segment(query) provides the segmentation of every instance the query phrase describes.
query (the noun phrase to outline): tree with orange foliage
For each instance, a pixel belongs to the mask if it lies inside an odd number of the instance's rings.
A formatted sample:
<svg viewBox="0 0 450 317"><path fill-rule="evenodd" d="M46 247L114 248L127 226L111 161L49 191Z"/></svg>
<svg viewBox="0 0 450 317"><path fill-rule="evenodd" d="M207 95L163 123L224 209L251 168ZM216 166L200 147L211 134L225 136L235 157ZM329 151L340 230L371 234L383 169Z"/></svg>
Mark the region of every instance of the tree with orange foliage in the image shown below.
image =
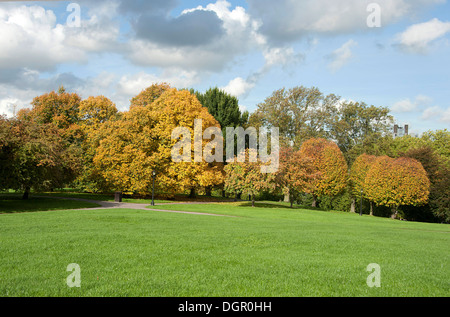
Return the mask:
<svg viewBox="0 0 450 317"><path fill-rule="evenodd" d="M366 196L378 205L382 205L392 208L392 218L397 218L398 214L398 207L402 205L419 205L427 203L430 189L430 183L426 172L421 163L414 159L410 158L402 157L395 159L385 156L381 156L376 159L367 173L365 180Z"/></svg>
<svg viewBox="0 0 450 317"><path fill-rule="evenodd" d="M81 100L80 96L75 93L70 93L66 92L64 87L60 87L58 92L53 91L34 98L31 104L33 106L31 110L23 109L18 112L18 118L36 122L38 124L42 124L53 123L57 128L66 130L72 125L77 123L79 119L79 108Z"/></svg>
<svg viewBox="0 0 450 317"><path fill-rule="evenodd" d="M310 161L312 166L308 172L309 179L302 184L304 192L311 194L313 197L312 207L317 207L317 198L324 195L330 196L334 196L338 194L346 187L348 174L348 167L344 157L340 149L334 142L321 138L311 138L302 144L299 151L302 158Z"/></svg>
<svg viewBox="0 0 450 317"><path fill-rule="evenodd" d="M281 187L284 195L288 195L291 207L292 208L294 202L299 196L303 192L304 184L314 180L318 175L316 170L314 170L311 158L302 156L300 151L296 151L291 147L282 147L280 150L280 164L276 179L278 183Z"/></svg>

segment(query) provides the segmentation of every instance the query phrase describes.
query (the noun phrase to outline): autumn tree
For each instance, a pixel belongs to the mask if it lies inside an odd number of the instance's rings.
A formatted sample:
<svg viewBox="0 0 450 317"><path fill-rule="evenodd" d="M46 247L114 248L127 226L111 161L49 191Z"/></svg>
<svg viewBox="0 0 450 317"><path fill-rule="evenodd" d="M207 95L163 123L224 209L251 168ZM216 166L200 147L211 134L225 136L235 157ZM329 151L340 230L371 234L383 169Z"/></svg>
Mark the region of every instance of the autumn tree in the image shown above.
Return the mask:
<svg viewBox="0 0 450 317"><path fill-rule="evenodd" d="M106 97L102 96L97 96L95 97L91 96L86 99L80 102L79 111L79 121L84 125L97 125L111 119L116 115L118 111L115 104L111 100Z"/></svg>
<svg viewBox="0 0 450 317"><path fill-rule="evenodd" d="M31 103L32 108L20 110L17 115L16 128L18 141L21 146L16 155L28 163L24 163L20 169L23 177L21 181L26 193L28 188L33 187L50 188L61 187L71 182L78 174L80 163L82 133L78 124L79 120L79 109L81 99L77 93L67 93L63 86L58 90L35 97ZM43 176L51 169L54 176L51 181L47 181L39 186L39 181L52 175ZM36 169L31 167L37 163ZM33 180L25 181L26 177ZM48 153L44 154L46 148Z"/></svg>
<svg viewBox="0 0 450 317"><path fill-rule="evenodd" d="M427 174L420 162L414 159L402 157L395 159L385 156L380 156L372 164L366 176L365 183L366 194L369 200L373 201L378 205L386 206L392 208L392 218L398 217L398 207L404 205L419 205L427 203L429 194L430 184Z"/></svg>
<svg viewBox="0 0 450 317"><path fill-rule="evenodd" d="M349 177L349 187L352 200L351 212L355 212L355 200L357 196L361 199L366 196L365 183L366 176L373 163L377 157L372 155L362 154L354 161L350 170ZM373 206L371 201L370 208L370 215L373 215Z"/></svg>
<svg viewBox="0 0 450 317"><path fill-rule="evenodd" d="M252 199L252 207L255 207L255 196L265 191L273 191L277 188L276 177L276 173L264 173L261 168L265 164L258 156L255 149L245 149L245 159L240 160L235 157L235 161L228 164L224 167L226 173L224 187L227 192L235 194L241 193L245 195L251 195ZM249 159L254 155L256 160Z"/></svg>
<svg viewBox="0 0 450 317"><path fill-rule="evenodd" d="M79 108L81 100L80 96L75 93L70 93L66 92L65 88L61 86L57 92L54 91L35 97L31 103L32 107L31 110L23 109L18 112L18 118L24 120L33 121L39 124L53 123L58 129L66 130L79 121Z"/></svg>
<svg viewBox="0 0 450 317"><path fill-rule="evenodd" d="M436 217L440 221L449 222L450 218L450 207L449 203L450 191L449 181L450 175L450 170L446 165L445 159L441 156L429 145L426 145L419 148L412 148L405 152L400 154L400 156L412 158L420 162L425 170L430 181L430 192L428 205L420 206L410 206L401 210L405 213L407 213L408 219L411 218L415 220L423 221L427 220L429 221L433 220L432 216Z"/></svg>
<svg viewBox="0 0 450 317"><path fill-rule="evenodd" d="M172 149L179 140L172 138L172 133L175 128L181 127L186 128L189 133L187 137L190 144L194 144L194 124L196 119L201 119L203 130L207 127L219 127L218 123L198 101L196 97L186 91L179 91L173 88L167 89L163 86L164 92L150 104L143 106L136 105L125 112L116 121L108 121L101 125L98 132L102 137L96 150L93 161L96 167L115 190L145 194L151 191L152 177L152 170L158 173L156 184L159 190L173 193L186 190L193 191L198 188L223 183L222 164L214 162L210 163L203 160L194 163L194 152L189 144L189 157L193 160L186 162L175 162L172 158ZM201 140L202 150L207 145L209 140Z"/></svg>
<svg viewBox="0 0 450 317"><path fill-rule="evenodd" d="M303 190L313 196L313 201L312 206L317 207L317 198L325 195L328 196L335 196L346 187L348 174L348 166L342 153L338 147L334 142L326 140L322 138L313 138L304 142L300 148L300 155L305 159L307 159L312 162L312 167L309 172L310 180L303 183Z"/></svg>
<svg viewBox="0 0 450 317"><path fill-rule="evenodd" d="M118 111L114 103L109 99L103 96L92 97L92 96L80 102L79 113L79 125L83 134L82 141L80 146L82 150L80 156L83 163L75 184L78 188L91 192L105 192L110 190L108 184L101 174L101 172L93 162L93 159L100 141L105 136L101 134L105 129L101 129L101 125L116 118Z"/></svg>
<svg viewBox="0 0 450 317"><path fill-rule="evenodd" d="M39 124L33 121L14 119L8 120L2 119L0 126L0 134L7 134L6 142L2 142L0 152L0 160L4 161L1 163L0 173L2 176L2 181L0 187L14 189L23 191L23 199L28 199L29 194L31 189L41 190L61 187L65 184L73 179L73 174L79 167L76 155L72 148L67 146L66 142L60 134L61 130L51 123Z"/></svg>
<svg viewBox="0 0 450 317"><path fill-rule="evenodd" d="M170 85L166 83L161 83L159 84L153 84L140 92L139 94L131 99L130 109L136 106L148 106L150 105L157 99L166 91L170 89L171 89Z"/></svg>
<svg viewBox="0 0 450 317"><path fill-rule="evenodd" d="M301 193L303 193L304 184L314 181L315 178L319 176L316 169L314 169L312 158L304 156L302 156L299 150L295 151L292 147L284 147L280 149L280 164L279 169L276 175L276 181L282 190L283 194L288 196L291 207L292 208L294 201L298 199Z"/></svg>

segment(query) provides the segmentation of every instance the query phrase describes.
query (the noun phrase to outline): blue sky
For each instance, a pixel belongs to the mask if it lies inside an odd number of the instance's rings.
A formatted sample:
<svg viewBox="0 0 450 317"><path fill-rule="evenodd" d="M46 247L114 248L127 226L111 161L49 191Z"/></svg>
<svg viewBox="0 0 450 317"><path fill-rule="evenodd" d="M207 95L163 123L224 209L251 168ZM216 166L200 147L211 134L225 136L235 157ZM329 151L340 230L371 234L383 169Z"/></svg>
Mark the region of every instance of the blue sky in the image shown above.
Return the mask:
<svg viewBox="0 0 450 317"><path fill-rule="evenodd" d="M164 81L178 88L194 88L201 91L217 86L238 97L241 107L251 112L277 89L299 86L317 87L325 94L334 93L342 98L390 108L398 124L409 123L411 131L417 133L450 127L450 4L444 0L316 0L282 1L257 0L223 1L132 0L94 1L80 0L76 2L66 1L0 1L0 113L12 114L14 104L19 109L28 106L33 97L58 88L61 84L85 98L91 95L105 95L114 101L120 110L128 110L130 98L153 83ZM72 2L79 10L81 23L75 24L71 19L77 11L66 11ZM369 27L367 20L369 16L380 18L380 27ZM374 4L377 10L368 10L368 6Z"/></svg>

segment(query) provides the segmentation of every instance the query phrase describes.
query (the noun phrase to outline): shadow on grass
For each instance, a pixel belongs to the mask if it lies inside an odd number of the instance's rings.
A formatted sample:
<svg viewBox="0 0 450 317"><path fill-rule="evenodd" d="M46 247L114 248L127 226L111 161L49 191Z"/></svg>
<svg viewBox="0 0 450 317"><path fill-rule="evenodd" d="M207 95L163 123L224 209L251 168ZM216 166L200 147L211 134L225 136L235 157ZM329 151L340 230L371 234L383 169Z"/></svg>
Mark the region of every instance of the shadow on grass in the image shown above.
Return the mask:
<svg viewBox="0 0 450 317"><path fill-rule="evenodd" d="M26 200L21 199L21 196L17 195L9 195L0 194L0 213L9 213L32 212L58 210L74 209L89 208L100 207L100 205L94 203L79 201L57 199L51 198L31 197Z"/></svg>
<svg viewBox="0 0 450 317"><path fill-rule="evenodd" d="M320 208L302 205L296 205L294 204L291 208L289 203L275 202L255 202L255 207L262 208L272 208L296 210L297 209L303 209L321 211L330 211L328 210ZM251 207L253 203L245 201L242 201L240 206L243 207Z"/></svg>

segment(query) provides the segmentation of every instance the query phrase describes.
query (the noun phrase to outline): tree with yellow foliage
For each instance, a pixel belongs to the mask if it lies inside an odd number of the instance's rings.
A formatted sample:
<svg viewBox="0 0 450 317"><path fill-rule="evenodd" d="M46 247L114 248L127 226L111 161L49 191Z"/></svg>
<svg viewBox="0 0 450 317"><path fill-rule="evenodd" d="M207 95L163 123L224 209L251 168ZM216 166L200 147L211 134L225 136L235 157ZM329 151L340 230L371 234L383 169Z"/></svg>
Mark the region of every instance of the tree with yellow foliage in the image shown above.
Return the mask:
<svg viewBox="0 0 450 317"><path fill-rule="evenodd" d="M202 159L201 162L175 162L172 158L172 149L178 140L172 138L172 132L175 128L182 127L189 129L191 144L194 144L194 122L197 118L202 120L202 131L207 127L220 127L218 123L189 91L179 91L174 88L168 88L163 84L163 93L149 104L133 106L116 121L108 121L100 127L99 132L104 138L100 141L93 160L94 164L114 190L144 194L150 193L152 184L152 172L157 171L156 186L161 192L174 193L188 190L194 192L197 188L221 184L223 180L223 168L222 163L209 163ZM209 140L202 140L202 150ZM194 151L190 150L191 158L194 158ZM158 86L151 89L146 89L158 91Z"/></svg>

